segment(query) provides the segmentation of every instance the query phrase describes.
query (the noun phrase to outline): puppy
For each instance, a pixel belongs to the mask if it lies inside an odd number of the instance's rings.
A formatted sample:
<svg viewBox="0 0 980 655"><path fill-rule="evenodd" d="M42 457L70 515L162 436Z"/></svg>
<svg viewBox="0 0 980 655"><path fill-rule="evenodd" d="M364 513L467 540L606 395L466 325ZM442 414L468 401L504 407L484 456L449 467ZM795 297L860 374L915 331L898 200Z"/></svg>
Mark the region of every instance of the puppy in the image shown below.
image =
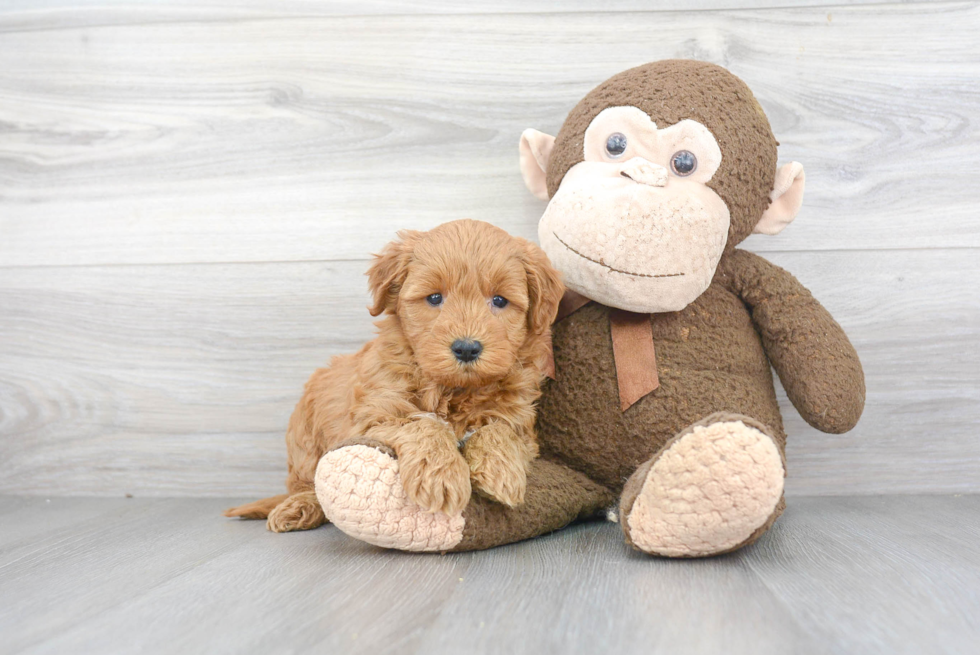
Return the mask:
<svg viewBox="0 0 980 655"><path fill-rule="evenodd" d="M227 510L224 515L254 519L268 518L267 527L276 532L311 529L327 522L314 491L314 472L323 453L347 441L387 445L398 455L400 479L409 498L425 510L456 514L464 510L473 489L511 507L524 502L527 466L537 454L534 406L550 351L550 329L563 293L560 276L539 247L481 221L462 220L447 223L428 232L404 231L377 256L367 274L373 299L370 315L387 314L376 325L380 334L355 354L339 356L313 374L291 418L286 435L288 455L287 493Z"/></svg>

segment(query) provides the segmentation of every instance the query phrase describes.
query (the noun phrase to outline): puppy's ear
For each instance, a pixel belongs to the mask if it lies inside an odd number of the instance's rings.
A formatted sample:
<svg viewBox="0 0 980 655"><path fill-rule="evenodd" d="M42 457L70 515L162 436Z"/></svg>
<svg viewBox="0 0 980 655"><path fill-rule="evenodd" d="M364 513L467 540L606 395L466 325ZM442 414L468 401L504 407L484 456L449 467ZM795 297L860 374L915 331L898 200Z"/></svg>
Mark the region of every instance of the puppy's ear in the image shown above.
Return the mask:
<svg viewBox="0 0 980 655"><path fill-rule="evenodd" d="M561 275L551 264L549 259L542 249L533 243L527 242L524 248L523 261L526 272L529 297L528 319L529 331L533 334L544 334L553 323L565 290L561 279Z"/></svg>
<svg viewBox="0 0 980 655"><path fill-rule="evenodd" d="M423 233L422 232L405 230L398 233L399 240L387 244L381 252L373 255L374 260L367 273L369 290L374 298L369 309L371 316L377 316L383 312L395 313L397 306L397 300L400 289L406 278L414 247Z"/></svg>

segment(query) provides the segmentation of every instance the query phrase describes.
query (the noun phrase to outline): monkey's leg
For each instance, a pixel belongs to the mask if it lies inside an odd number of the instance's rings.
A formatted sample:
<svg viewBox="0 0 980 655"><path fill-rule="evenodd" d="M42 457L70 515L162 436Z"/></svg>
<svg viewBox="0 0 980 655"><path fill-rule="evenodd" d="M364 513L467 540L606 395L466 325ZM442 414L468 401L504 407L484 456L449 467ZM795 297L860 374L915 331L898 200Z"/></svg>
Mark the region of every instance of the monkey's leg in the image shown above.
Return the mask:
<svg viewBox="0 0 980 655"><path fill-rule="evenodd" d="M484 549L518 541L554 531L578 519L596 515L615 501L615 494L580 474L558 464L542 460L532 462L528 471L525 503L513 509L475 494L461 514L427 513L407 498L398 476L398 463L394 451L382 444L368 442L348 443L323 455L316 472L316 492L328 519L342 531L353 537L382 547L411 551L463 551Z"/></svg>
<svg viewBox="0 0 980 655"><path fill-rule="evenodd" d="M531 462L528 472L525 503L512 508L474 493L463 515L465 522L462 538L453 550L458 551L480 550L535 537L560 529L576 520L605 516L605 510L616 502L616 494L581 474L553 461L538 459Z"/></svg>
<svg viewBox="0 0 980 655"><path fill-rule="evenodd" d="M765 425L748 417L718 412L690 426L668 441L658 453L635 471L626 484L620 502L620 520L627 542L637 549L651 554L670 557L701 557L732 551L752 543L770 527L785 507L783 500L784 463L782 453Z"/></svg>

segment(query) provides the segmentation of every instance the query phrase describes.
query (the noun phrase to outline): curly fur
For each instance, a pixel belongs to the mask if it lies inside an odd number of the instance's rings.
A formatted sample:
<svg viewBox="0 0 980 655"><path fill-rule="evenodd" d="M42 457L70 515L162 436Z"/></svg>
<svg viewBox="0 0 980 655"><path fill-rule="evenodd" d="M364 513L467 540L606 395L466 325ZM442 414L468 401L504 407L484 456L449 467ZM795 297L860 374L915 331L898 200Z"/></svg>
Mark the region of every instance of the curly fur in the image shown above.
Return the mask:
<svg viewBox="0 0 980 655"><path fill-rule="evenodd" d="M313 374L291 418L286 435L288 458L287 495L270 498L227 510L226 516L268 519L268 529L278 532L311 529L327 521L313 493L316 464L325 452L348 440L377 442L391 447L399 459L401 480L410 499L427 510L459 514L469 501L472 489L511 507L524 502L527 466L537 454L534 407L550 350L551 328L563 291L559 274L537 246L484 222L464 220L447 223L428 232L404 231L378 255L367 273L373 298L371 315L386 314L377 324L378 336L355 354L338 356ZM460 337L479 340L484 347L479 359L468 364L459 363L449 346ZM431 307L425 297L438 292L445 298L441 307ZM490 302L494 295L504 296L510 303L500 310ZM470 434L462 451L457 444Z"/></svg>

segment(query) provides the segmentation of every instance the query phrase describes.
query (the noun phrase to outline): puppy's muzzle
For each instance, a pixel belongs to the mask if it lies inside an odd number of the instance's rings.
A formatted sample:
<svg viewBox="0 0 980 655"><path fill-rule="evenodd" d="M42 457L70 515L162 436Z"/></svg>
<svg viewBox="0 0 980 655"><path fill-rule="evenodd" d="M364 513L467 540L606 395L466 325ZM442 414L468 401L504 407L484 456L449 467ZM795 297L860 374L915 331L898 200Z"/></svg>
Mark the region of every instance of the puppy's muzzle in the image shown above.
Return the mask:
<svg viewBox="0 0 980 655"><path fill-rule="evenodd" d="M483 348L482 344L478 341L471 339L456 339L451 346L451 350L458 361L465 363L469 363L474 361L479 358Z"/></svg>

